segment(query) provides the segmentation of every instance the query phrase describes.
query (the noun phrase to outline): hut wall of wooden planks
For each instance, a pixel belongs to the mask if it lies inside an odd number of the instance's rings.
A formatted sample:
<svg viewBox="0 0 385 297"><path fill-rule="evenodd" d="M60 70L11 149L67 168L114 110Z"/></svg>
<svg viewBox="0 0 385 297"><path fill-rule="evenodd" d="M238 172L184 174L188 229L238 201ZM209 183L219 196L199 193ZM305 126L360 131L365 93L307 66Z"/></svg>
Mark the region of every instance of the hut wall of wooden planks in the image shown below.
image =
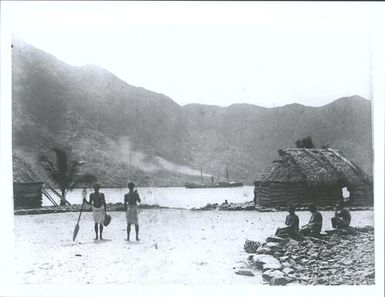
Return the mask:
<svg viewBox="0 0 385 297"><path fill-rule="evenodd" d="M313 203L320 206L333 206L338 201L343 200L342 191L342 187L347 187L350 193L349 205L356 206L367 206L373 204L372 184L366 174L356 165L345 157L340 151L329 149L288 149L279 151L281 159L273 161L273 165L266 169L256 181L257 204L268 207L285 206L289 203L293 203L299 206L304 206Z"/></svg>
<svg viewBox="0 0 385 297"><path fill-rule="evenodd" d="M22 208L26 209L31 208L37 208L42 206L42 190L43 182L34 182L32 183L14 183L13 186L14 209L18 209Z"/></svg>
<svg viewBox="0 0 385 297"><path fill-rule="evenodd" d="M320 206L326 206L335 204L338 200L342 199L341 189L337 187L323 188L310 188L305 184L297 183L289 184L285 183L271 182L273 183L260 184L257 188L257 202L259 205L272 207L279 206L284 206L290 203L296 204L298 206L306 206L312 203L314 203Z"/></svg>
<svg viewBox="0 0 385 297"><path fill-rule="evenodd" d="M362 184L351 186L350 191L350 197L349 201L351 205L356 206L373 206L373 188L371 183L367 184Z"/></svg>

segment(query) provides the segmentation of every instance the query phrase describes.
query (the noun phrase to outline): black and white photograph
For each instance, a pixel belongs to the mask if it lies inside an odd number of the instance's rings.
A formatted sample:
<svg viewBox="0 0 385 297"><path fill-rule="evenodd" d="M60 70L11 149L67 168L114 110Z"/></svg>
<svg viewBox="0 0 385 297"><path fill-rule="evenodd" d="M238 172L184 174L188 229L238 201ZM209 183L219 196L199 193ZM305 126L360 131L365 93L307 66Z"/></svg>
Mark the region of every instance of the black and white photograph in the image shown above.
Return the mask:
<svg viewBox="0 0 385 297"><path fill-rule="evenodd" d="M202 294L213 296L212 288L222 295L244 292L292 296L332 294L379 294L383 290L384 176L384 82L381 77L377 22L385 8L383 3L345 2L129 1L19 1L4 1L2 5L1 167L2 211L4 245L4 296L93 296L105 287L133 293L153 286L161 288L149 293L174 295L162 288L177 287L187 291L202 287ZM73 287L79 288L76 294L67 290Z"/></svg>

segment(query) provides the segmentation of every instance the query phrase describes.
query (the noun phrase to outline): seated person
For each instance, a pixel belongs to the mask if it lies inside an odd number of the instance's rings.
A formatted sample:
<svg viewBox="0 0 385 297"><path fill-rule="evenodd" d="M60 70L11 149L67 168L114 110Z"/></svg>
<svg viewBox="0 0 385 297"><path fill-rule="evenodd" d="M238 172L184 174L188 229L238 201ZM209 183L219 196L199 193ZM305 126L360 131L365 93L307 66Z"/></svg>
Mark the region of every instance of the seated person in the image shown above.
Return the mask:
<svg viewBox="0 0 385 297"><path fill-rule="evenodd" d="M345 203L342 201L338 203L337 203L336 207L337 209L335 213L335 218L334 216L331 220L333 229L334 228L338 228L337 229L349 227L351 220L351 216L349 210L345 207Z"/></svg>
<svg viewBox="0 0 385 297"><path fill-rule="evenodd" d="M321 231L322 227L322 214L319 212L314 204L309 205L309 210L312 214L312 215L308 224L302 227L299 233L305 236L318 236Z"/></svg>
<svg viewBox="0 0 385 297"><path fill-rule="evenodd" d="M286 216L285 225L288 227L278 228L275 235L281 237L292 237L292 238L296 237L296 235L299 229L299 219L297 215L295 213L295 206L293 205L289 205L288 209L289 213L290 214Z"/></svg>

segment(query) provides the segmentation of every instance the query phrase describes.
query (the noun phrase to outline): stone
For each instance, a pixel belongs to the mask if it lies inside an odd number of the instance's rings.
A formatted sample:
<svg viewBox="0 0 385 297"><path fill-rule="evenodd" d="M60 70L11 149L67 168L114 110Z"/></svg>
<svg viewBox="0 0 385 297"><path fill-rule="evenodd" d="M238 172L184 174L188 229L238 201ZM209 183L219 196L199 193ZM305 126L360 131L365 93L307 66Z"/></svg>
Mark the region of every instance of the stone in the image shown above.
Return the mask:
<svg viewBox="0 0 385 297"><path fill-rule="evenodd" d="M280 249L276 249L273 254L276 258L278 258L284 255L284 251L283 251Z"/></svg>
<svg viewBox="0 0 385 297"><path fill-rule="evenodd" d="M320 253L319 252L315 252L311 254L310 253L310 258L314 259L318 259L320 257Z"/></svg>
<svg viewBox="0 0 385 297"><path fill-rule="evenodd" d="M256 250L257 254L272 254L272 250L270 248L266 247L264 247L260 246L257 250L257 252Z"/></svg>
<svg viewBox="0 0 385 297"><path fill-rule="evenodd" d="M289 259L289 257L287 256L281 256L283 257L279 257L280 262L281 261L285 261Z"/></svg>
<svg viewBox="0 0 385 297"><path fill-rule="evenodd" d="M301 246L309 247L310 246L313 244L312 241L311 241L307 239L305 241L304 239L301 243Z"/></svg>
<svg viewBox="0 0 385 297"><path fill-rule="evenodd" d="M302 281L309 281L310 279L311 278L305 275L301 275L300 278Z"/></svg>
<svg viewBox="0 0 385 297"><path fill-rule="evenodd" d="M339 268L342 266L340 264L336 263L334 263L334 265L333 263L331 267L334 268Z"/></svg>
<svg viewBox="0 0 385 297"><path fill-rule="evenodd" d="M204 210L211 210L213 206L211 205L213 204L208 203L207 205L199 209Z"/></svg>
<svg viewBox="0 0 385 297"><path fill-rule="evenodd" d="M269 236L271 237L267 237L266 242L284 243L288 242L289 239L276 236Z"/></svg>
<svg viewBox="0 0 385 297"><path fill-rule="evenodd" d="M298 246L299 242L293 239L289 239L286 244L288 246Z"/></svg>
<svg viewBox="0 0 385 297"><path fill-rule="evenodd" d="M296 269L298 273L301 273L306 272L307 269L305 267L301 266L297 266Z"/></svg>
<svg viewBox="0 0 385 297"><path fill-rule="evenodd" d="M288 279L284 277L273 277L270 281L270 285L275 286L279 285L284 286L290 281L286 280Z"/></svg>
<svg viewBox="0 0 385 297"><path fill-rule="evenodd" d="M281 263L283 267L289 267L289 268L293 266L293 265L288 262L283 262Z"/></svg>
<svg viewBox="0 0 385 297"><path fill-rule="evenodd" d="M238 270L234 272L239 275L250 276L254 276L254 273L252 271L248 270Z"/></svg>
<svg viewBox="0 0 385 297"><path fill-rule="evenodd" d="M274 263L267 263L263 265L262 269L263 271L270 270L279 270L283 268L282 264L278 263L280 264Z"/></svg>
<svg viewBox="0 0 385 297"><path fill-rule="evenodd" d="M263 279L270 281L272 278L277 277L284 277L284 273L282 271L276 270L269 270L265 271L262 275Z"/></svg>
<svg viewBox="0 0 385 297"><path fill-rule="evenodd" d="M343 258L338 262L341 263L343 265L348 266L353 264L355 262L351 259L347 258Z"/></svg>
<svg viewBox="0 0 385 297"><path fill-rule="evenodd" d="M280 243L274 242L268 242L263 246L271 249L276 249L280 247L281 245Z"/></svg>
<svg viewBox="0 0 385 297"><path fill-rule="evenodd" d="M272 264L281 265L281 263L276 259L272 256L267 254L257 254L259 255L254 255L253 259L255 264L258 266L259 263L261 268L265 264Z"/></svg>
<svg viewBox="0 0 385 297"><path fill-rule="evenodd" d="M375 272L368 272L364 274L364 277L367 278L373 278L373 280L375 276Z"/></svg>
<svg viewBox="0 0 385 297"><path fill-rule="evenodd" d="M297 264L295 260L293 259L289 259L288 262L293 266L295 266Z"/></svg>
<svg viewBox="0 0 385 297"><path fill-rule="evenodd" d="M287 275L291 273L294 273L295 270L291 268L287 267L286 267L281 271Z"/></svg>
<svg viewBox="0 0 385 297"><path fill-rule="evenodd" d="M301 284L302 283L298 280L294 280L290 282L289 281L288 285L295 285L296 286Z"/></svg>

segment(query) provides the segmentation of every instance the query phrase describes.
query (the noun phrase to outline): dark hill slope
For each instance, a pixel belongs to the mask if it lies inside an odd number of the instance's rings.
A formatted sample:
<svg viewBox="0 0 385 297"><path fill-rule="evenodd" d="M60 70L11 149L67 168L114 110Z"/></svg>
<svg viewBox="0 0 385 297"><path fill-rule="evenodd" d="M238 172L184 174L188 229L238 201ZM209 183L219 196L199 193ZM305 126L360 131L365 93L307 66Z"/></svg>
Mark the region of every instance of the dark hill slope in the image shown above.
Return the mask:
<svg viewBox="0 0 385 297"><path fill-rule="evenodd" d="M134 180L143 185L162 185L181 184L193 178L189 174L200 174L191 170L202 168L205 173L223 176L226 165L232 178L251 183L255 176L272 160L276 158L278 149L292 147L296 139L311 135L316 146L328 143L330 147L340 149L371 175L372 165L371 119L371 106L369 101L357 96L339 99L332 103L321 107L308 107L296 104L273 108L265 108L247 104L236 104L226 107L192 104L181 107L167 96L130 85L104 69L91 65L76 67L65 64L54 57L19 40L13 41L13 122L14 180L39 179L46 178L36 161L38 154L49 153L50 148L57 145L71 148L75 157L86 161L84 169L97 175L100 181L107 186L125 185L129 175L129 153L131 145Z"/></svg>

